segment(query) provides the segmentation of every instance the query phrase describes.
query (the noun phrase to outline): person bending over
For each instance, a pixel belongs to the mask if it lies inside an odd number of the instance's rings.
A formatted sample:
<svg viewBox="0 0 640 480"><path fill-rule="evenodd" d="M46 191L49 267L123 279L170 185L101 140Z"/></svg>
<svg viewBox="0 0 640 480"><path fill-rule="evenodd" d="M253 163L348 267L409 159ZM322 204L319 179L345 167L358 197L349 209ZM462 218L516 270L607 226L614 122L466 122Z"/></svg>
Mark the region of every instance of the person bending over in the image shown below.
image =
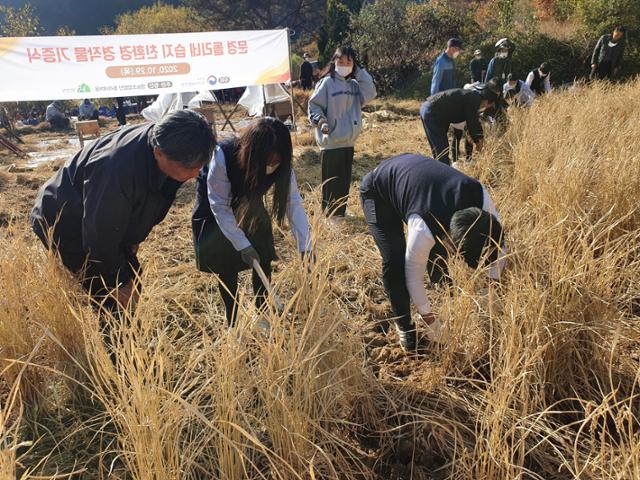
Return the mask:
<svg viewBox="0 0 640 480"><path fill-rule="evenodd" d="M304 210L292 166L292 145L289 130L281 121L267 117L254 122L237 137L222 141L216 148L210 164L202 169L197 180L196 203L192 216L192 226L197 268L201 271L219 274L219 290L225 306L227 323L232 326L236 323L237 311L238 273L244 270L253 268L254 261L258 263L267 276L271 276L271 263L276 257L272 227L272 218L282 225L286 216L302 256L311 255L311 238L307 216ZM257 308L261 307L265 300L265 288L258 274L254 269L252 280ZM271 208L267 210L263 198L272 190Z"/></svg>
<svg viewBox="0 0 640 480"><path fill-rule="evenodd" d="M153 228L164 219L182 183L197 176L201 168L209 159L216 140L204 117L190 110L174 111L157 123L145 124L117 131L102 137L82 149L48 180L39 192L31 216L31 227L44 245L56 251L66 268L77 275L82 284L96 300L112 310L125 306L136 296L140 268L137 256L138 247L147 237Z"/></svg>
<svg viewBox="0 0 640 480"><path fill-rule="evenodd" d="M360 189L361 200L365 218L382 258L382 280L390 301L401 346L408 353L416 350L416 327L411 316L410 302L413 302L426 324L429 337L436 340L441 337L442 323L433 315L423 280L426 269L433 284L448 280L447 259L450 251L458 251L470 268L478 268L483 260L490 264L489 277L498 280L504 263L499 257L503 234L497 211L485 188L476 180L449 166L430 158L415 154L404 154L386 160L363 178ZM407 238L404 232L405 223L408 228Z"/></svg>

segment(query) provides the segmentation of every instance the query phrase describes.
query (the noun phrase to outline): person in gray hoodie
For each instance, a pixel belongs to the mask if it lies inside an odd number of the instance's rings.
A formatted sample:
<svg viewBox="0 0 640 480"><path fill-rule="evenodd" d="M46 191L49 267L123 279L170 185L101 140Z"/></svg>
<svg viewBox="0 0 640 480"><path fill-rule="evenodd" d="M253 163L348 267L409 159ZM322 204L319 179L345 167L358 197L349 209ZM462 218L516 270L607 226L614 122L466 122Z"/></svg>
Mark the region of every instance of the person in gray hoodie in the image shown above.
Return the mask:
<svg viewBox="0 0 640 480"><path fill-rule="evenodd" d="M316 141L321 151L322 189L322 207L329 216L344 217L346 212L346 198L349 193L355 143L362 129L362 107L376 97L377 92L371 75L363 68L357 65L356 52L350 47L341 47L336 50L331 62L326 69L324 77L319 81L309 101L309 120L315 128Z"/></svg>

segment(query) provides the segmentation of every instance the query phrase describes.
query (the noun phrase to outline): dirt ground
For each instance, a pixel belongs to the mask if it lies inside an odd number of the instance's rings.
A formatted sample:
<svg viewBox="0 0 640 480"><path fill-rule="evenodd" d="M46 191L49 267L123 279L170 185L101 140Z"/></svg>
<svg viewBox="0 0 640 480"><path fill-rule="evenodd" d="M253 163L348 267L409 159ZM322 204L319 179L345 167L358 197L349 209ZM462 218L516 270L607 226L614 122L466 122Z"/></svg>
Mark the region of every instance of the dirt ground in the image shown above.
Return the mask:
<svg viewBox="0 0 640 480"><path fill-rule="evenodd" d="M379 378L400 385L415 382L419 390L429 391L428 372L435 368L434 353L429 354L429 346L425 339L421 344L422 356L408 357L400 350L393 328L387 336L379 331L378 322L389 315L379 273L378 254L367 232L357 196L357 185L363 176L385 158L405 152L430 153L418 115L419 102L404 102L376 101L365 114L364 129L356 147L352 186L348 209L350 218L341 227L326 226L327 238L320 241L333 246L343 244L355 245L366 250L366 257L372 260L363 279L351 271L348 282L341 282L335 293L342 297L349 316L360 325L370 365ZM194 180L186 183L179 192L175 203L164 222L155 228L140 250L143 267L158 273L154 281L166 286L168 300L185 305L194 291L211 297L211 301L217 305L221 320L223 313L214 277L196 272L191 239L190 217L194 199ZM0 151L0 228L15 226L29 244L39 242L29 229L28 216L39 188L79 147L75 133L71 131L63 133L43 132L24 135L20 147L29 154L29 159L20 159L5 150ZM300 188L311 217L318 215L320 175L319 152L305 118L300 118L297 131L293 134L295 166ZM276 246L281 259L274 264L274 276L276 283L283 266L294 253L290 232L276 232ZM407 467L414 448L413 441L398 444L396 474L400 478ZM105 134L118 128L114 122L101 129ZM438 460L429 456L422 464L432 467ZM128 123L138 123L143 119L131 117ZM377 456L374 449L363 455ZM245 279L244 288L249 291L249 282ZM220 136L230 135L228 127ZM348 272L335 271L335 275L344 275Z"/></svg>
<svg viewBox="0 0 640 480"><path fill-rule="evenodd" d="M478 274L459 275L450 289L429 292L435 312L455 325L457 336L443 350L421 338L419 355L409 357L400 350L395 333L381 334L379 324L390 316L380 276L380 257L364 222L356 190L361 177L386 158L406 152L431 154L418 116L419 102L379 98L365 109L363 132L357 143L347 221L334 226L321 215L319 151L304 117L293 135L296 175L315 234L316 255L327 267L326 301L332 318L322 317L323 327L335 316L336 324L353 326L347 333L356 339L358 350L353 356L377 387L362 410L376 411L383 421L372 429L354 433L364 423L356 408L344 414L350 426L336 429L372 475L363 478L406 479L467 478L639 478L628 474L638 457L637 429L617 430L610 438L594 434L619 414L621 421L640 411L637 400L638 321L638 250L635 197L640 165L632 155L638 122L626 121L638 112L638 85L613 90L605 86L553 96L527 112L515 112L508 120L519 127L490 137L485 152L463 168L486 184L504 217L513 254L499 294L491 298ZM195 270L190 220L194 199L194 180L181 187L174 206L139 249L145 283L154 294L154 304L162 308L161 323L169 316L182 325L188 316L194 324L223 329L224 314L214 277ZM0 149L0 228L22 238L28 247L38 243L28 226L28 216L39 188L78 147L74 135L40 132L23 136L29 159L22 160ZM283 298L291 298L300 286L294 284L297 251L288 229L274 229L279 260L274 263L274 284ZM75 456L75 439L64 444L42 442L33 454L37 461L55 450L62 464ZM593 167L609 161L598 183L593 182ZM250 293L248 275L243 274L242 291ZM612 118L610 133L603 127L600 118ZM118 128L110 123L103 132Z"/></svg>

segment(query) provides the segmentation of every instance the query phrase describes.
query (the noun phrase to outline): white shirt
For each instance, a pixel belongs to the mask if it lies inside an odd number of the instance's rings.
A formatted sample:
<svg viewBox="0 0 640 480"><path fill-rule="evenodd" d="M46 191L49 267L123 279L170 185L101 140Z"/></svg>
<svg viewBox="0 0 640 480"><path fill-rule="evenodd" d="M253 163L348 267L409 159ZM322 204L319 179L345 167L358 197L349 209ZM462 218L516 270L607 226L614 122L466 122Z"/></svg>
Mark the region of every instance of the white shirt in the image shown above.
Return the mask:
<svg viewBox="0 0 640 480"><path fill-rule="evenodd" d="M408 219L408 235L405 256L405 277L406 285L412 301L420 314L424 315L431 312L431 307L424 284L424 277L431 250L435 245L435 238L423 218L416 214L411 214ZM497 261L491 265L488 274L489 278L499 279L505 263L504 258L504 252L501 252ZM499 216L494 204L485 188L483 186L483 210L494 215L499 221Z"/></svg>
<svg viewBox="0 0 640 480"><path fill-rule="evenodd" d="M530 88L530 86L525 82L518 80L518 84L520 84L520 91L515 94L513 98L523 105L529 107L532 105L536 95ZM503 87L503 96L506 97L508 92L512 90L516 91L517 85L514 87L510 86L509 82L506 82Z"/></svg>
<svg viewBox="0 0 640 480"><path fill-rule="evenodd" d="M224 152L220 146L216 146L207 177L207 187L209 203L212 211L221 230L227 239L231 242L235 249L239 251L252 245L238 225L231 206L232 197L231 190L231 184L228 177ZM302 204L302 199L298 190L295 174L292 168L289 196L287 206L287 216L293 235L297 242L299 252L311 250L311 236L307 216Z"/></svg>
<svg viewBox="0 0 640 480"><path fill-rule="evenodd" d="M551 91L550 77L550 73L543 79L544 91L547 92L547 93ZM529 88L532 84L534 79L534 73L532 70L528 75L525 81L525 82Z"/></svg>

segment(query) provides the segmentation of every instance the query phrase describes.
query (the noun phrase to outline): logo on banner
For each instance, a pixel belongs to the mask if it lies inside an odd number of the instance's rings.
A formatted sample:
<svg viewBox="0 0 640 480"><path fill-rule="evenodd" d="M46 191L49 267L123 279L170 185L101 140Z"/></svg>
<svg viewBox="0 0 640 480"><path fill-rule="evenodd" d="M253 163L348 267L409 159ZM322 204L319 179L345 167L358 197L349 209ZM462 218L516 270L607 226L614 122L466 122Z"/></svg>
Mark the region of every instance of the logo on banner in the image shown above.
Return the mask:
<svg viewBox="0 0 640 480"><path fill-rule="evenodd" d="M217 84L218 80L216 76L211 75L211 76L208 77L207 80L208 85L213 86L214 86Z"/></svg>
<svg viewBox="0 0 640 480"><path fill-rule="evenodd" d="M77 93L87 93L91 92L91 91L90 87L86 84L82 83L77 89Z"/></svg>
<svg viewBox="0 0 640 480"><path fill-rule="evenodd" d="M228 83L230 82L230 78L225 76L226 77L220 77L219 79L219 83L224 84Z"/></svg>
<svg viewBox="0 0 640 480"><path fill-rule="evenodd" d="M152 82L147 84L148 89L156 89L169 88L173 86L173 83L169 81L164 81L160 82Z"/></svg>

